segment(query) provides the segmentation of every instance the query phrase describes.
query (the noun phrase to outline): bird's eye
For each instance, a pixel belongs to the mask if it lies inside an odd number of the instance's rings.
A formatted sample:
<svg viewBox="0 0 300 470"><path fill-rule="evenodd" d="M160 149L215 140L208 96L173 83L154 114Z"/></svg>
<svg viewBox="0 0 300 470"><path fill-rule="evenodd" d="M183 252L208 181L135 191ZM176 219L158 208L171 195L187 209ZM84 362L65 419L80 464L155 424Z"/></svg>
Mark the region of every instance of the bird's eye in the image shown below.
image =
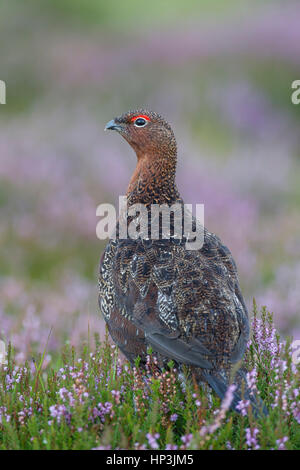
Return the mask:
<svg viewBox="0 0 300 470"><path fill-rule="evenodd" d="M134 121L134 125L137 127L144 127L147 123L146 119L142 118L138 118Z"/></svg>

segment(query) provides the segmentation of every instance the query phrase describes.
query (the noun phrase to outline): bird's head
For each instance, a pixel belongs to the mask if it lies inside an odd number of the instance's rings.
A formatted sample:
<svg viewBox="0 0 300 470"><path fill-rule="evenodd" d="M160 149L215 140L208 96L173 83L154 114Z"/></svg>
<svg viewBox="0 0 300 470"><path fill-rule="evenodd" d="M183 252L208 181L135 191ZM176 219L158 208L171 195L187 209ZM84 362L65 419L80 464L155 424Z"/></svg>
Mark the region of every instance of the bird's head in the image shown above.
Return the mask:
<svg viewBox="0 0 300 470"><path fill-rule="evenodd" d="M173 131L170 126L159 114L143 109L139 109L134 111L130 111L109 121L105 127L105 130L115 130L123 136L135 151L139 159L144 155L154 158L176 156L176 142Z"/></svg>

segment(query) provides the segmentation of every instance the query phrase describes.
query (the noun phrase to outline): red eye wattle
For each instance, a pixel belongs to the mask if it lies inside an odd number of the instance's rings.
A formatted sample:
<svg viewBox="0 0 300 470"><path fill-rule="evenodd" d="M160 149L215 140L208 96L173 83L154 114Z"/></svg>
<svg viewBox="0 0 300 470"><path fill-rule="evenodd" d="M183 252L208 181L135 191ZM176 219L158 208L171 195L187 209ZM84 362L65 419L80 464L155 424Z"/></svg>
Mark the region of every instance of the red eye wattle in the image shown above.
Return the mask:
<svg viewBox="0 0 300 470"><path fill-rule="evenodd" d="M131 118L131 121L134 121L140 118L143 119L147 120L145 121L150 121L150 118L148 116L144 115L137 115L139 116L135 116Z"/></svg>

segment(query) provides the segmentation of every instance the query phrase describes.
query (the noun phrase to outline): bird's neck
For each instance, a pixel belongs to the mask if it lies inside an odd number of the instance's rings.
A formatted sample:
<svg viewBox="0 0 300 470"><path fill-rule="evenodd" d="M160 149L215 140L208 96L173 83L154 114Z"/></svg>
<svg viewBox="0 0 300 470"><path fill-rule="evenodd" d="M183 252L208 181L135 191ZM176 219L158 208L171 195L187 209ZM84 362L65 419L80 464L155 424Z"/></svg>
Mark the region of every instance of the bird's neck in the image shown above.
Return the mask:
<svg viewBox="0 0 300 470"><path fill-rule="evenodd" d="M180 199L180 196L176 187L175 181L176 167L176 155L160 156L158 157L153 155L141 154L137 154L138 159L136 168L130 181L127 192L127 200L128 206L138 203L142 203L146 205L153 204L172 204Z"/></svg>

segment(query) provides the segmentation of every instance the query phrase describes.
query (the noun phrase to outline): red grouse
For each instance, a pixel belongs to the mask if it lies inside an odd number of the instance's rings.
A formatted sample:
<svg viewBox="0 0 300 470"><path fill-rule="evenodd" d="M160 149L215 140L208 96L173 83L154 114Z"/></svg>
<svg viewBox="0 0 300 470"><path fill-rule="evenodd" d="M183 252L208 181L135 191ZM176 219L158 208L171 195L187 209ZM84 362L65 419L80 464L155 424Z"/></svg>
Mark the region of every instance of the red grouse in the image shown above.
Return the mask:
<svg viewBox="0 0 300 470"><path fill-rule="evenodd" d="M195 250L186 249L186 238L179 239L174 237L163 238L161 229L157 240L141 236L136 239L119 237L117 224L116 237L110 240L101 258L99 282L100 286L99 305L113 340L132 364L138 355L141 366L145 365L148 345L156 352L161 369L172 359L180 370L185 363L198 381L208 383L220 398L224 397L231 378L232 367L242 359L249 335L248 313L240 290L236 266L229 250L216 235L204 229L204 242L202 248ZM149 211L152 204L167 205L184 204L177 189L175 181L177 154L176 141L171 127L159 114L142 109L128 112L112 120L106 125L106 129L115 130L125 138L137 154L137 165L128 187L127 196L127 207L137 203L143 203ZM235 378L237 387L232 404L233 410L243 397L249 399L255 412L259 410L258 402L249 392L246 383L244 370L239 369Z"/></svg>

